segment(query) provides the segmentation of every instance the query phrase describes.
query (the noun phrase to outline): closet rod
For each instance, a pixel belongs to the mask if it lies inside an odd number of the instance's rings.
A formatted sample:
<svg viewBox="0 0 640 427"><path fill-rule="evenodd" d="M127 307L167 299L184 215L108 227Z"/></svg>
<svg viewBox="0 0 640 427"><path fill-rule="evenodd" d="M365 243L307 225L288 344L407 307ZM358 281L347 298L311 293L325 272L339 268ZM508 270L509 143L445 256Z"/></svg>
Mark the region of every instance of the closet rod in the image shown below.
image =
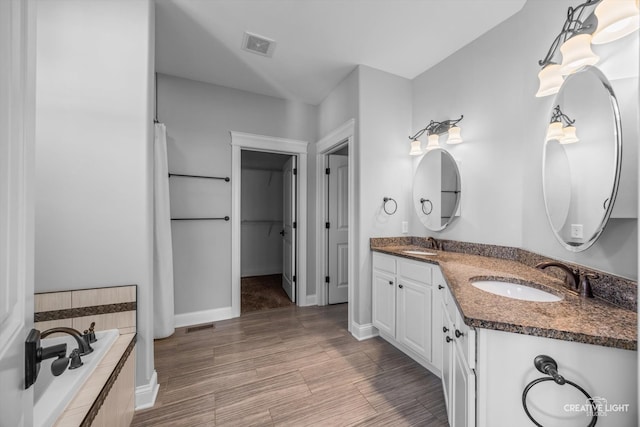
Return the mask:
<svg viewBox="0 0 640 427"><path fill-rule="evenodd" d="M229 221L230 219L229 215L224 217L209 217L189 218L171 218L171 220L220 220Z"/></svg>
<svg viewBox="0 0 640 427"><path fill-rule="evenodd" d="M227 177L217 177L207 176L195 175L177 174L169 173L169 177L176 176L180 177L199 178L209 179L224 180L225 182L229 182L231 178Z"/></svg>

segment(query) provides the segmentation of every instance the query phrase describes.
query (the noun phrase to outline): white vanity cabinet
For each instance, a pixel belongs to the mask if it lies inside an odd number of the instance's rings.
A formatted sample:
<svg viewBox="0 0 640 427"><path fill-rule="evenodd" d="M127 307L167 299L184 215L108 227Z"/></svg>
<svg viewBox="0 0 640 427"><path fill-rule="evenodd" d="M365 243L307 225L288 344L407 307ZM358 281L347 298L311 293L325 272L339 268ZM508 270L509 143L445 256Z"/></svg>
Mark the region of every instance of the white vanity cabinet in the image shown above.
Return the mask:
<svg viewBox="0 0 640 427"><path fill-rule="evenodd" d="M475 426L476 381L475 370L475 330L465 325L448 288L445 288L442 300L442 328L441 332L442 354L442 381L449 424L453 426L467 427Z"/></svg>
<svg viewBox="0 0 640 427"><path fill-rule="evenodd" d="M402 350L416 361L439 374L439 369L432 364L433 354L434 318L439 324L439 317L434 317L434 294L432 282L433 270L438 268L430 264L373 252L372 310L373 324L383 338ZM442 359L438 355L437 360Z"/></svg>

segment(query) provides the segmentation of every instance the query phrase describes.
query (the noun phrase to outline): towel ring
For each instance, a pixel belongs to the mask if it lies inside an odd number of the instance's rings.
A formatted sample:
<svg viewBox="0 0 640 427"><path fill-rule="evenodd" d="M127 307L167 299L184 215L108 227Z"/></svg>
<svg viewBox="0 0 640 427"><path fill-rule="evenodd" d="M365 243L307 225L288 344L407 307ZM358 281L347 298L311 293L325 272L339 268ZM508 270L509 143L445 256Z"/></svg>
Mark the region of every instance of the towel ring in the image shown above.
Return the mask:
<svg viewBox="0 0 640 427"><path fill-rule="evenodd" d="M432 202L428 199L421 198L420 201L422 208L422 210L425 215L430 215L433 210L433 206ZM429 203L429 207L428 211L429 212L425 211L425 203L427 202Z"/></svg>
<svg viewBox="0 0 640 427"><path fill-rule="evenodd" d="M391 215L395 214L397 210L397 203L393 198L389 197L384 197L383 200L383 210L384 210L386 214ZM389 212L387 209L387 202L393 202L394 206L393 211Z"/></svg>
<svg viewBox="0 0 640 427"><path fill-rule="evenodd" d="M553 358L545 355L540 355L535 357L534 361L534 365L538 371L548 375L547 377L541 377L530 382L525 388L522 395L522 404L526 414L531 421L538 427L545 427L536 421L530 413L527 406L526 399L528 393L532 387L542 382L549 381L553 381L560 385L569 384L577 389L585 395L592 408L591 422L586 427L593 427L597 424L598 411L597 407L593 399L582 387L575 383L566 379L557 372L557 364Z"/></svg>

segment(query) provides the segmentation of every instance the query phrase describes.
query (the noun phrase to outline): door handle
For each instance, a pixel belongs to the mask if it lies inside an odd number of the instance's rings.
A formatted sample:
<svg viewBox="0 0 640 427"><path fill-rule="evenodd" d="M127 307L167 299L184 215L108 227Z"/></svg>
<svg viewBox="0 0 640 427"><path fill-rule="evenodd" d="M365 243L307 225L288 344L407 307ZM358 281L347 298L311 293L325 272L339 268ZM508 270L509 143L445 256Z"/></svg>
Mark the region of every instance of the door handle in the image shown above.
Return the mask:
<svg viewBox="0 0 640 427"><path fill-rule="evenodd" d="M464 335L462 332L457 329L455 331L455 335L458 339L459 338Z"/></svg>
<svg viewBox="0 0 640 427"><path fill-rule="evenodd" d="M445 288L444 287L443 285L438 285L438 289L440 290Z"/></svg>
<svg viewBox="0 0 640 427"><path fill-rule="evenodd" d="M393 281L389 281L389 285L393 285L395 283Z"/></svg>
<svg viewBox="0 0 640 427"><path fill-rule="evenodd" d="M286 232L285 234L285 230L283 230L279 233L281 236L285 236Z"/></svg>
<svg viewBox="0 0 640 427"><path fill-rule="evenodd" d="M398 285L399 288L403 288L403 285L401 284Z"/></svg>
<svg viewBox="0 0 640 427"><path fill-rule="evenodd" d="M448 336L446 336L446 342L448 343L453 341L453 339Z"/></svg>

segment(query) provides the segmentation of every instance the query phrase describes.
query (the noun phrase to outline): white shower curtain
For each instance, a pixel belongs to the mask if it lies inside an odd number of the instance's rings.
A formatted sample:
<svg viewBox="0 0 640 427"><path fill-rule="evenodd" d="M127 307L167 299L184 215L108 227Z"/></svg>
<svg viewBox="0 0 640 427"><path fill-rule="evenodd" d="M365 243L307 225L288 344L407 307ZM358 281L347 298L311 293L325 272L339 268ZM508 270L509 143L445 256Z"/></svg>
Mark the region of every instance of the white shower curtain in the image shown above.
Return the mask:
<svg viewBox="0 0 640 427"><path fill-rule="evenodd" d="M166 133L166 126L162 123L155 123L154 161L154 250L154 338L164 338L173 334L175 330L174 323L174 296L173 265L170 209L169 186Z"/></svg>

